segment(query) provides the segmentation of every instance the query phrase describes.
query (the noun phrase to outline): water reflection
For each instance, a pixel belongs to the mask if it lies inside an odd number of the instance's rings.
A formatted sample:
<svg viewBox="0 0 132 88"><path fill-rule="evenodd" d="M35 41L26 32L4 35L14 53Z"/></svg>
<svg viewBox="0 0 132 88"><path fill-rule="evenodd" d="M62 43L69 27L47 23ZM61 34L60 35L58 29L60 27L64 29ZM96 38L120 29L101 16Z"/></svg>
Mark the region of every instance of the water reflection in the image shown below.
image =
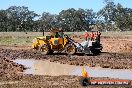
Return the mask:
<svg viewBox="0 0 132 88"><path fill-rule="evenodd" d="M39 60L27 59L17 59L19 60L14 60L14 62L24 65L27 67L29 67L29 69L25 70L25 72L23 73L27 74L42 75L58 76L61 75L76 75L81 76L81 72L82 66L78 66L63 64L56 63L48 61ZM88 71L90 77L106 77L115 78L124 79L128 79L132 80L132 70L120 69L111 69L107 68L93 67L88 67L86 66L84 67L86 71Z"/></svg>

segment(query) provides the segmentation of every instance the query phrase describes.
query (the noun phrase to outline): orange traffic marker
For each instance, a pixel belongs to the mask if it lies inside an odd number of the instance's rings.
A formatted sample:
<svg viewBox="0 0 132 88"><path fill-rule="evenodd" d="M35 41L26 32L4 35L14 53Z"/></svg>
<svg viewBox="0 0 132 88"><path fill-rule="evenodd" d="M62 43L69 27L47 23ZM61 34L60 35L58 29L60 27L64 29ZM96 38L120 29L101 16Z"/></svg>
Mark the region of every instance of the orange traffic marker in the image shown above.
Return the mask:
<svg viewBox="0 0 132 88"><path fill-rule="evenodd" d="M88 72L84 70L84 66L82 69L82 75L84 78L88 78L89 77Z"/></svg>

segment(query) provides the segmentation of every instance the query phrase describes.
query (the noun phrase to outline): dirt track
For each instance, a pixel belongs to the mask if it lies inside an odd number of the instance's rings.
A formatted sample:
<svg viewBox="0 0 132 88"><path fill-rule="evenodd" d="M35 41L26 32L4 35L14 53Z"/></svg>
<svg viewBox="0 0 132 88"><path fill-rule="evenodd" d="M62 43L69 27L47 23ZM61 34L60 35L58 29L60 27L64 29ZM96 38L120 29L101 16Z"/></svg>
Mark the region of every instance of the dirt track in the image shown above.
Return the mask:
<svg viewBox="0 0 132 88"><path fill-rule="evenodd" d="M123 37L107 37L105 36L101 38L101 41L103 45L103 52L107 52L118 53L132 53L132 38L126 37L121 38Z"/></svg>
<svg viewBox="0 0 132 88"><path fill-rule="evenodd" d="M126 38L115 38L103 37L102 39L102 43L104 48L102 53L101 54L97 56L93 56L89 55L90 56L84 56L80 54L71 56L68 56L64 54L57 55L59 54L49 55L42 55L41 53L34 51L33 52L30 48L30 46L0 46L0 75L1 75L0 79L1 79L0 83L0 87L3 88L22 88L20 87L27 88L32 88L51 87L57 87L55 88L62 87L67 87L71 88L76 87L81 87L79 83L79 78L81 77L71 76L53 76L55 77L47 76L38 76L28 75L18 74L19 71L23 71L25 68L21 65L16 64L10 61L10 60L19 59L48 59L52 62L55 62L65 64L85 66L92 66L90 67L100 66L104 68L108 68L125 69L132 69L132 39ZM111 86L97 86L100 88L113 88L112 84ZM128 87L126 88L131 88L132 86L126 85L128 86L119 86L117 87L123 88ZM96 86L90 86L90 88L93 87L93 88ZM114 86L115 88L118 86ZM78 39L77 37L75 40Z"/></svg>

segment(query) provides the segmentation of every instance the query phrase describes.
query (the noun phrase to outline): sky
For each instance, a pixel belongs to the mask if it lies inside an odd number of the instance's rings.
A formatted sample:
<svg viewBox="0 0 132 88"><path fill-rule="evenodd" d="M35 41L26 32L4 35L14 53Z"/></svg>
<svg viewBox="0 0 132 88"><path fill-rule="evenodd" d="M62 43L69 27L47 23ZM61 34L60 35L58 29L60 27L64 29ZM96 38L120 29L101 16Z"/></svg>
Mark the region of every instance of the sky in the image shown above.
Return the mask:
<svg viewBox="0 0 132 88"><path fill-rule="evenodd" d="M29 8L29 10L34 11L38 14L42 14L44 12L50 12L52 14L59 14L59 12L62 12L60 11L65 10L69 8L73 8L78 9L78 8L87 9L93 9L95 12L100 10L100 9L104 7L104 3L102 2L105 0L2 0L0 4L0 9L6 9L11 6L25 6ZM124 7L127 7L132 8L132 0L114 0L116 4L117 3L121 3Z"/></svg>

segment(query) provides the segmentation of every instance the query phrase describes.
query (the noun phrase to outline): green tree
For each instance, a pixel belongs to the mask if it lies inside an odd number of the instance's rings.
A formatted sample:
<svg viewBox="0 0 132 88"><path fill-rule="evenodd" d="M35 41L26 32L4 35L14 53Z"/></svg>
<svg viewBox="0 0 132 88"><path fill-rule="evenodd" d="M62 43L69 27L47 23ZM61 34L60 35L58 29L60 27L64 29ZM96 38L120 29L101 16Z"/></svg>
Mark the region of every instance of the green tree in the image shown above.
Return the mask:
<svg viewBox="0 0 132 88"><path fill-rule="evenodd" d="M40 15L37 14L33 12L35 11L30 11L29 12L28 7L21 6L23 7L17 6L13 6L9 7L6 11L7 11L7 16L9 20L9 24L11 25L11 31L31 31L33 26L33 19L38 16Z"/></svg>
<svg viewBox="0 0 132 88"><path fill-rule="evenodd" d="M122 5L118 3L116 7L116 12L115 16L114 20L115 18L115 23L116 25L121 31L130 30L132 29L132 9L128 8L123 8L123 6Z"/></svg>
<svg viewBox="0 0 132 88"><path fill-rule="evenodd" d="M37 21L39 21L40 31L44 31L42 30L47 31L52 28L57 24L57 15L50 14L50 13L45 12L41 15L43 16Z"/></svg>
<svg viewBox="0 0 132 88"><path fill-rule="evenodd" d="M104 8L103 6L103 9L100 10L97 14L97 15L100 19L104 19L105 25L105 29L109 31L112 29L112 24L114 24L114 20L115 10L116 5L114 4L113 0L104 0L105 4L106 4Z"/></svg>
<svg viewBox="0 0 132 88"><path fill-rule="evenodd" d="M8 23L7 12L4 10L0 10L0 31L8 31Z"/></svg>
<svg viewBox="0 0 132 88"><path fill-rule="evenodd" d="M95 15L93 11L94 10L88 10L80 9L76 10L72 8L70 9L61 11L58 16L58 19L59 23L62 27L62 29L64 29L66 31L79 31L90 30L89 26L92 22L93 18L94 20L94 15Z"/></svg>

